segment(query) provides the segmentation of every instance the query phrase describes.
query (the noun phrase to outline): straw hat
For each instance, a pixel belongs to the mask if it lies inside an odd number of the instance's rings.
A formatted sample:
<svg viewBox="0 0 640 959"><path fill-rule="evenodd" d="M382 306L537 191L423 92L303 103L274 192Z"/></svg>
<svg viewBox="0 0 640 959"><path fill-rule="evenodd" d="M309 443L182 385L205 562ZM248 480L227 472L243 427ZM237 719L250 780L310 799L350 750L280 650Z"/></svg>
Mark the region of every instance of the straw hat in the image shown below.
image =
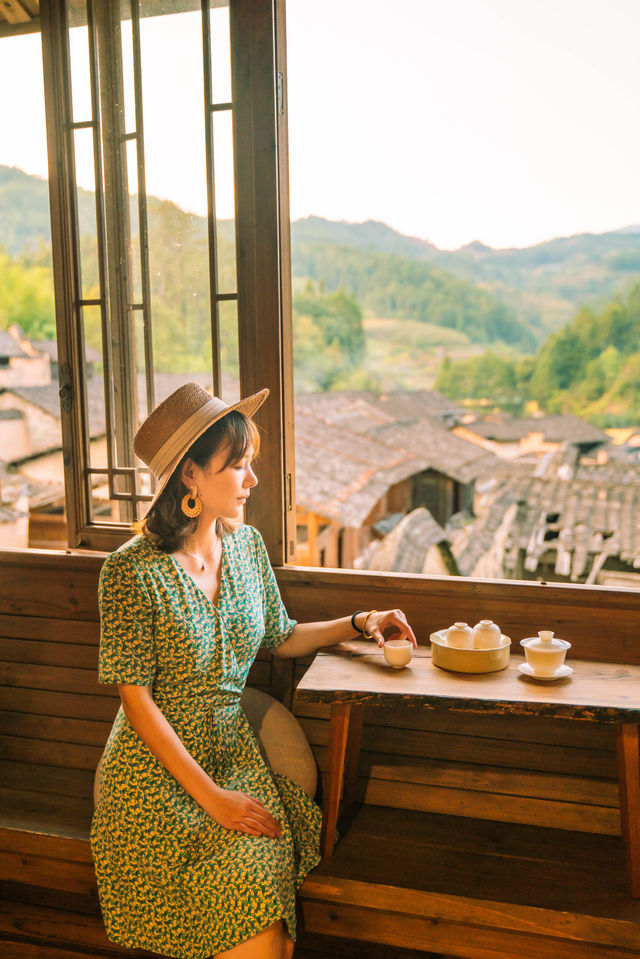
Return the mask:
<svg viewBox="0 0 640 959"><path fill-rule="evenodd" d="M269 395L269 389L264 389L231 405L212 395L195 383L187 383L172 393L148 416L138 429L133 441L134 452L150 469L156 480L156 490L150 506L154 505L183 457L195 441L212 425L230 412L236 410L248 417L252 417Z"/></svg>

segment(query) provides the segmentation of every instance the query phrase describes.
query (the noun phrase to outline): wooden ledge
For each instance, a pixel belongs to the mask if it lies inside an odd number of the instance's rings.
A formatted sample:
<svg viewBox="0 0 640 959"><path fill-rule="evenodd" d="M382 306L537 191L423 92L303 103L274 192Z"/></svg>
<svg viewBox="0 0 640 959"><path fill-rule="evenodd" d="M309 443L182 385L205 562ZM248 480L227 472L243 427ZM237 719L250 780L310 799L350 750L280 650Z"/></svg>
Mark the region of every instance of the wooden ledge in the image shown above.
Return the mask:
<svg viewBox="0 0 640 959"><path fill-rule="evenodd" d="M501 935L506 931L575 942L603 945L632 950L632 956L640 955L640 928L634 922L573 914L560 909L539 908L437 893L353 880L311 875L305 882L299 894L306 904L321 903L364 908L372 924L376 922L373 914L380 912L400 930L404 917L427 920L431 923L463 923L474 928L491 930L494 935ZM393 944L400 945L395 939Z"/></svg>

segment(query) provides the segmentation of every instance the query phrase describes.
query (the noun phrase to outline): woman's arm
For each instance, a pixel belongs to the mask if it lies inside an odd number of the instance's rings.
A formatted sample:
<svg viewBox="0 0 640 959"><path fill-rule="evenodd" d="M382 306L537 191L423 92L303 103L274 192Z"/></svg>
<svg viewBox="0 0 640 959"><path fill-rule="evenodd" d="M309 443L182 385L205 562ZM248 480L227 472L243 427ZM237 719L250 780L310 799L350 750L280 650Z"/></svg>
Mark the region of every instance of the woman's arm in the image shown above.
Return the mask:
<svg viewBox="0 0 640 959"><path fill-rule="evenodd" d="M172 726L153 700L151 686L118 685L124 713L130 724L154 755L203 809L223 827L257 836L281 837L280 826L268 810L257 800L241 792L223 789L217 785L213 781L186 749Z"/></svg>
<svg viewBox="0 0 640 959"><path fill-rule="evenodd" d="M337 644L361 634L366 619L366 632L381 646L384 642L384 633L388 630L394 630L394 639L409 639L415 648L417 640L402 611L396 610L361 612L355 615L354 622L360 632L354 633L350 616L330 621L296 624L286 641L272 651L275 657L292 658L305 656L321 648Z"/></svg>

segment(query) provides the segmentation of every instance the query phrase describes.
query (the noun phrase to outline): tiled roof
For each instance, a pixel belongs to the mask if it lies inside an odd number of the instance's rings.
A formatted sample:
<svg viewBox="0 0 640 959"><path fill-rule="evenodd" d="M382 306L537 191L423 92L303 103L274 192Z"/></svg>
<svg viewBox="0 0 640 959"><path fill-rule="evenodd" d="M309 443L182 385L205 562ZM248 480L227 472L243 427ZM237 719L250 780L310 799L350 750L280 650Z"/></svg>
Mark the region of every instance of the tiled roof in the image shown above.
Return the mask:
<svg viewBox="0 0 640 959"><path fill-rule="evenodd" d="M520 550L524 551L524 567L527 572L534 573L542 556L551 550L555 553L555 571L559 576L582 582L587 579L597 556L602 564L608 557L616 557L623 563L640 570L640 465L609 463L603 466L577 467L573 475L551 471L544 476L508 477L498 482L487 509L474 524L474 539L481 536L483 541L475 546L478 553L489 546L491 537L503 520L509 507L515 507L505 541L503 562L505 571L515 575ZM455 545L454 552L463 572L471 571L472 563L456 553Z"/></svg>
<svg viewBox="0 0 640 959"><path fill-rule="evenodd" d="M465 485L501 463L490 453L453 435L441 423L440 414L452 405L431 391L421 391L415 394L402 393L379 397L371 393L359 392L304 394L296 397L295 441L296 447L296 497L299 505L347 527L358 528L389 489L409 477L429 469L442 473ZM58 383L43 387L16 387L8 390L52 416L52 433L40 451L60 446ZM101 436L105 431L104 402L102 377L91 377L86 381L91 437ZM210 377L204 374L159 374L155 380L157 404L185 381L193 379L210 389ZM224 384L223 394L229 403L238 396L237 383ZM141 397L145 386L140 378L139 388Z"/></svg>
<svg viewBox="0 0 640 959"><path fill-rule="evenodd" d="M295 412L296 498L298 505L349 527L359 527L379 500L391 486L421 470L420 462L403 451L398 451L365 435L347 430L306 413Z"/></svg>
<svg viewBox="0 0 640 959"><path fill-rule="evenodd" d="M430 468L465 484L492 468L498 461L494 455L453 435L425 412L441 403L428 400L426 390L414 397L410 394L378 398L374 394L341 392L297 395L295 404L296 498L301 506L349 527L359 527L378 501L391 486ZM414 414L414 419L406 419L409 412ZM421 405L420 398L425 399L425 409Z"/></svg>
<svg viewBox="0 0 640 959"><path fill-rule="evenodd" d="M13 386L5 388L5 392L12 393L48 414L56 423L52 425L50 443L44 448L51 449L61 444L59 382L53 382L45 386ZM104 389L103 380L99 375L87 379L86 384L90 432L92 439L105 434ZM179 386L191 379L205 387L211 388L211 376L204 374L157 374L155 378L156 404L164 399ZM141 405L144 410L144 379L140 375L138 383ZM233 401L230 394L225 393L229 402Z"/></svg>
<svg viewBox="0 0 640 959"><path fill-rule="evenodd" d="M18 473L13 473L8 470L5 462L0 460L0 486L1 496L0 505L4 508L15 511L15 504L21 495L26 494L30 496L36 491L42 488L43 484L32 481ZM16 518L13 514L11 518Z"/></svg>
<svg viewBox="0 0 640 959"><path fill-rule="evenodd" d="M357 418L360 413L368 423L371 418L380 423L419 418L427 416L439 421L451 416L463 415L462 409L445 397L433 390L420 390L418 391L401 391L378 395L370 391L341 391L318 393L297 393L296 398L296 410L304 411L310 408L328 420L340 420Z"/></svg>
<svg viewBox="0 0 640 959"><path fill-rule="evenodd" d="M523 418L495 417L475 421L467 425L468 429L487 439L499 442L517 442L533 433L541 433L547 442L596 443L607 443L610 439L606 433L593 425L572 414Z"/></svg>
<svg viewBox="0 0 640 959"><path fill-rule="evenodd" d="M365 569L411 573L422 572L427 553L431 547L446 540L446 533L425 507L419 507L408 514L381 540L373 541L366 550L358 567Z"/></svg>
<svg viewBox="0 0 640 959"><path fill-rule="evenodd" d="M466 484L493 468L497 460L495 455L458 437L439 425L427 419L423 418L409 422L405 421L388 424L378 428L374 432L376 439L405 451L420 461L424 470L430 468L449 476L461 483Z"/></svg>

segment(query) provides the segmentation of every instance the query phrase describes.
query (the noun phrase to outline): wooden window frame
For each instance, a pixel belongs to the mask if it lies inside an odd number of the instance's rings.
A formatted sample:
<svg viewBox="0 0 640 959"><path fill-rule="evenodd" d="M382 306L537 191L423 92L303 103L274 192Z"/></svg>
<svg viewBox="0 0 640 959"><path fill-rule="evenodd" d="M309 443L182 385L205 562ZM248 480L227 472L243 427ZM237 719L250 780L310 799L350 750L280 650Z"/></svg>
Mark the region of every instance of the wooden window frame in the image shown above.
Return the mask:
<svg viewBox="0 0 640 959"><path fill-rule="evenodd" d="M261 455L262 482L252 497L246 520L261 528L273 563L282 564L295 558L295 520L293 482L293 359L291 329L291 291L286 104L285 0L229 0L234 109L233 116L237 281L240 388L243 396L268 386L271 396L256 418L265 438ZM128 525L93 522L87 480L90 471L88 417L84 380L84 347L81 316L82 302L78 247L75 171L70 140L73 131L66 0L41 0L41 21L46 111L56 319L61 381L61 421L69 546L109 551L131 536ZM212 338L216 343L217 307L212 302ZM100 0L100 17L108 16L105 8L118 0Z"/></svg>

